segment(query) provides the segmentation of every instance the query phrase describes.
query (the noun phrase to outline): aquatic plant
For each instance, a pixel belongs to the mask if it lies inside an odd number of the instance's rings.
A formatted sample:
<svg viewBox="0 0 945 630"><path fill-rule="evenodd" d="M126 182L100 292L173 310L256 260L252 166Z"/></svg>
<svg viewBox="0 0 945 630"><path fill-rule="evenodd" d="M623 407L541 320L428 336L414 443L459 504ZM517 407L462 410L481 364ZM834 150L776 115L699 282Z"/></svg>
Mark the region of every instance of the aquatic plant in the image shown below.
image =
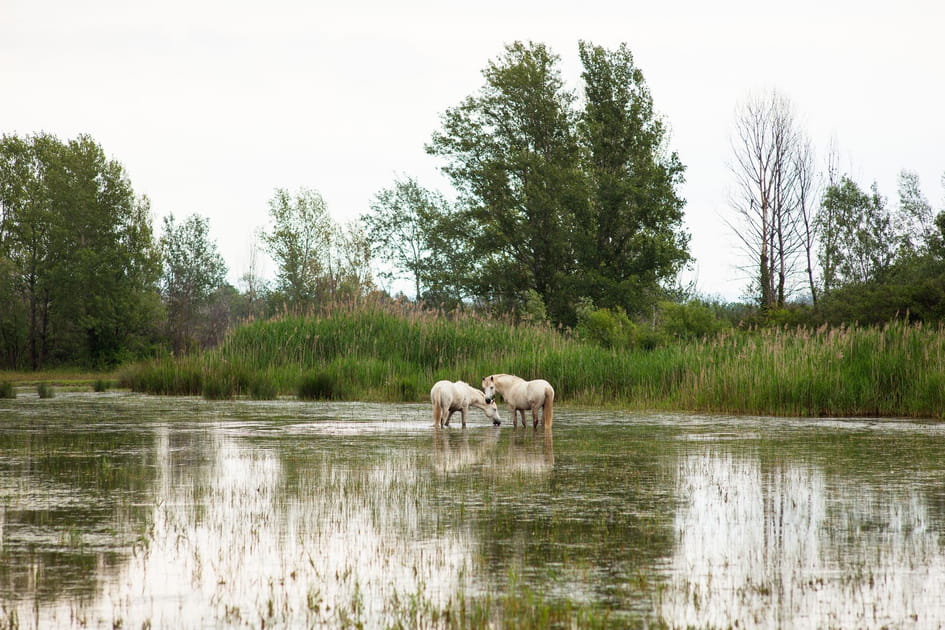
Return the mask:
<svg viewBox="0 0 945 630"><path fill-rule="evenodd" d="M330 311L313 317L286 316L267 321L257 321L235 329L218 349L184 357L162 359L126 368L121 381L134 390L158 394L201 394L207 379L227 377L233 384L227 395L261 396L257 379L264 379L267 397L275 392L307 399L346 399L425 402L429 386L438 379L465 380L475 385L488 373L504 372L551 381L562 403L642 409L669 409L786 415L869 415L935 417L945 415L945 332L942 327L896 321L879 327L735 329L698 340L667 343L650 349L640 344L631 349L605 348L546 325L520 324L463 313L443 313L372 305Z"/></svg>

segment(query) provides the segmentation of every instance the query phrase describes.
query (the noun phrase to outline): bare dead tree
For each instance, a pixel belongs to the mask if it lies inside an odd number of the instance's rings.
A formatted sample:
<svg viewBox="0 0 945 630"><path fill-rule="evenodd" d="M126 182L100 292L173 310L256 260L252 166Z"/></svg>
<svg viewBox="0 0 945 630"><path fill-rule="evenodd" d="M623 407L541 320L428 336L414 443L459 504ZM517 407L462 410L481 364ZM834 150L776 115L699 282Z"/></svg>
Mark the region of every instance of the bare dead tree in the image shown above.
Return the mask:
<svg viewBox="0 0 945 630"><path fill-rule="evenodd" d="M805 242L801 204L801 176L798 171L797 155L803 142L790 101L773 91L763 95L750 97L737 109L732 144L734 159L732 170L737 185L731 201L739 220L729 224L741 242L757 285L762 308L782 308L792 288L792 278L798 275L799 262L803 257Z"/></svg>
<svg viewBox="0 0 945 630"><path fill-rule="evenodd" d="M795 156L795 166L797 181L797 196L799 219L800 237L806 266L805 271L813 304L817 304L818 295L814 273L814 252L817 236L815 217L819 209L820 192L814 164L815 159L813 145L809 139L805 138L799 142Z"/></svg>
<svg viewBox="0 0 945 630"><path fill-rule="evenodd" d="M822 205L815 220L819 250L819 260L821 272L822 293L828 293L836 284L837 274L839 243L839 237L837 209L833 204ZM826 153L826 190L833 189L840 184L840 154L836 138L832 138Z"/></svg>

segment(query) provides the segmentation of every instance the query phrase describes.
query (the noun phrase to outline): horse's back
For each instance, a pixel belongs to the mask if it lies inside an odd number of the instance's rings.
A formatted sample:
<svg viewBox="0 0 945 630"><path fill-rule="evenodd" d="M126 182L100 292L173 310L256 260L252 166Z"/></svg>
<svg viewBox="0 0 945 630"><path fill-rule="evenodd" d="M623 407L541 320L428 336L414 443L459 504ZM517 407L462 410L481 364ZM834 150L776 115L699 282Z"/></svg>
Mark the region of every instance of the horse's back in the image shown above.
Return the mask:
<svg viewBox="0 0 945 630"><path fill-rule="evenodd" d="M548 381L541 379L535 379L527 383L528 398L530 402L539 404L549 397L553 400L554 396L554 390Z"/></svg>
<svg viewBox="0 0 945 630"><path fill-rule="evenodd" d="M452 397L453 383L447 380L440 380L435 383L431 389L430 394L432 402L443 401L449 401Z"/></svg>

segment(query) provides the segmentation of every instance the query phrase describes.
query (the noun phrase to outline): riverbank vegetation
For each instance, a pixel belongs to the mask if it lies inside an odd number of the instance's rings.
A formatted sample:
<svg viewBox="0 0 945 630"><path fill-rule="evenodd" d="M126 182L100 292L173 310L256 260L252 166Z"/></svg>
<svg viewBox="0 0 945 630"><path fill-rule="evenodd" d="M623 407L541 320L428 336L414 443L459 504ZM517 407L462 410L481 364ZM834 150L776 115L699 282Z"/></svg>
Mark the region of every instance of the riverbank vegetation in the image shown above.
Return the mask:
<svg viewBox="0 0 945 630"><path fill-rule="evenodd" d="M580 82L569 85L559 56L540 42L513 42L484 69L482 87L445 112L426 146L451 183L453 200L405 175L375 195L366 212L346 224L335 223L323 198L314 188L275 189L257 242L276 266L274 279L257 274L256 253L235 287L212 237L209 219L193 214L178 220L164 208L160 231L155 229L149 199L135 193L124 167L88 135L65 141L46 133L0 136L0 369L0 381L11 394L26 381L56 383L47 370L76 368L94 371L81 385L103 392L114 380L100 371L121 369L122 381L138 391L224 398L235 396L394 400L421 400L436 378L475 380L494 370L548 378L570 403L753 413L941 416L940 347L945 311L945 210L932 208L915 174L903 169L894 201L839 172L836 150L828 151L826 173L818 172L812 146L788 99L776 93L750 99L738 109L733 233L741 243L746 296L738 303L719 303L682 284L680 272L693 262L684 225L684 163L671 148L667 125L629 49L579 42ZM397 282L414 294L397 294Z"/></svg>
<svg viewBox="0 0 945 630"><path fill-rule="evenodd" d="M127 367L120 374L120 383L136 391L157 394L203 395L209 398L296 396L307 399L368 400L424 402L432 383L442 378L466 380L474 385L488 373L505 372L552 381L562 404L749 414L941 417L945 411L945 331L939 326L898 320L875 326L724 329L698 339L669 338L663 329L637 330L619 346L606 347L588 337L589 329L564 330L545 324L516 323L464 313L442 314L411 307L375 304L335 309L317 317L288 316L250 323L233 331L218 348L177 358L168 357Z"/></svg>

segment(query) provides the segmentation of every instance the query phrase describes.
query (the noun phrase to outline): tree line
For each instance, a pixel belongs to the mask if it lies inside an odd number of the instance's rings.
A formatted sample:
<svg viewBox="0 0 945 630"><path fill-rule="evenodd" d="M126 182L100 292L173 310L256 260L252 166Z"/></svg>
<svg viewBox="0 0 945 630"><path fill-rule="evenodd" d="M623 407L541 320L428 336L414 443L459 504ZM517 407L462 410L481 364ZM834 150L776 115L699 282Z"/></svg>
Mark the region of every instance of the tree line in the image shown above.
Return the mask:
<svg viewBox="0 0 945 630"><path fill-rule="evenodd" d="M0 366L19 370L66 364L108 366L141 357L214 345L234 322L288 311L306 312L378 292L375 278L408 281L416 300L444 309L465 305L516 318L554 322L612 347L631 343L644 323L677 338L710 332L726 321L743 320L805 323L884 320L899 315L928 320L945 318L945 215L933 211L912 172L900 174L898 202L890 205L874 185L868 192L836 167L836 153L829 153L827 169L818 169L815 151L787 99L774 92L752 97L737 107L732 147L734 230L743 246L750 283L744 304L710 304L679 283L679 274L691 261L680 192L685 172L641 72L625 44L613 50L580 41L581 82L572 88L561 74L561 58L541 43L513 42L484 68L481 88L446 111L426 147L453 184L453 201L404 175L374 195L368 210L349 224L336 224L316 189L275 190L258 241L277 264L276 278L264 282L252 262L236 288L226 283L227 269L211 237L208 219L195 214L181 219L168 214L156 238L148 198L135 194L124 168L87 135L64 141L48 134L0 137Z"/></svg>
<svg viewBox="0 0 945 630"><path fill-rule="evenodd" d="M783 317L790 310L794 319L835 323L857 321L864 323L884 321L896 316L938 321L945 315L942 298L945 294L945 207L936 213L921 188L917 174L908 170L900 171L896 201L891 204L874 183L866 190L849 174L840 171L837 147L827 148L823 167L818 168L814 144L801 126L791 101L776 91L751 95L736 109L732 169L735 185L731 201L737 217L730 225L742 243L753 301L765 314Z"/></svg>
<svg viewBox="0 0 945 630"><path fill-rule="evenodd" d="M295 195L277 188L269 205L270 228L259 235L280 268L275 282L265 284L252 269L244 275L242 292L226 282L228 269L210 234L209 220L195 213L179 221L172 213L164 217L160 238L155 236L148 197L135 195L123 165L106 157L103 148L86 135L64 142L48 133L22 137L4 134L0 142L0 368L37 370L58 365L78 365L100 368L170 352L178 354L218 344L232 324L252 318L269 316L287 308L303 311L328 302L363 295L372 290L367 247L361 230L334 225L318 192L302 189Z"/></svg>

